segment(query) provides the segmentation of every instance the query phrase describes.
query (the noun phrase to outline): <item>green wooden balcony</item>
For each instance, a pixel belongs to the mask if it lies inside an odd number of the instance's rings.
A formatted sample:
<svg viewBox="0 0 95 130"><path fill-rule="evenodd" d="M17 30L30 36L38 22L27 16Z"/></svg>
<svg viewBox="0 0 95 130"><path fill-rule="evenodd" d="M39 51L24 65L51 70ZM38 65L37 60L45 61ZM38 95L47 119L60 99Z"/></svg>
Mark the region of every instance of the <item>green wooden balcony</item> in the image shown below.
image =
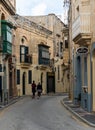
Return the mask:
<svg viewBox="0 0 95 130"><path fill-rule="evenodd" d="M5 20L1 20L1 32L2 44L1 42L2 46L2 52L6 54L12 54L12 26L13 28L12 24Z"/></svg>

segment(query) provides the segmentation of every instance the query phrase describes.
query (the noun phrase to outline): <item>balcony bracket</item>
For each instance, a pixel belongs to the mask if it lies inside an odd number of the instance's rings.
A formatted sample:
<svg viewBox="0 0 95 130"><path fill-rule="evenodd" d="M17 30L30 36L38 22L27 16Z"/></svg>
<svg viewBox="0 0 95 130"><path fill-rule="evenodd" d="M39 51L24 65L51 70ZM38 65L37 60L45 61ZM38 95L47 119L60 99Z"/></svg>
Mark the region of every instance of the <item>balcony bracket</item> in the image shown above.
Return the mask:
<svg viewBox="0 0 95 130"><path fill-rule="evenodd" d="M91 42L91 33L87 34L89 33L81 33L77 35L73 40L75 44L79 44L79 46L89 46Z"/></svg>

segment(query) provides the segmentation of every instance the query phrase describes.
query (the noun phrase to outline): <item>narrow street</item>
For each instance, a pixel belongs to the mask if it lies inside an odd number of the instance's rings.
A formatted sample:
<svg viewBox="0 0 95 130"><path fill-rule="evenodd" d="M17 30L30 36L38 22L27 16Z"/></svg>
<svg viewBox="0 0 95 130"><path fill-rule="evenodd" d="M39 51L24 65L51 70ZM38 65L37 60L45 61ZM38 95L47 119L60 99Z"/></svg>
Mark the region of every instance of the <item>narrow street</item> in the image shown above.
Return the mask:
<svg viewBox="0 0 95 130"><path fill-rule="evenodd" d="M94 128L92 128L84 124L78 120L61 105L60 101L62 98L62 96L43 96L39 99L33 99L30 97L25 97L25 98L10 106L6 108L2 111L0 113L0 130L94 130Z"/></svg>

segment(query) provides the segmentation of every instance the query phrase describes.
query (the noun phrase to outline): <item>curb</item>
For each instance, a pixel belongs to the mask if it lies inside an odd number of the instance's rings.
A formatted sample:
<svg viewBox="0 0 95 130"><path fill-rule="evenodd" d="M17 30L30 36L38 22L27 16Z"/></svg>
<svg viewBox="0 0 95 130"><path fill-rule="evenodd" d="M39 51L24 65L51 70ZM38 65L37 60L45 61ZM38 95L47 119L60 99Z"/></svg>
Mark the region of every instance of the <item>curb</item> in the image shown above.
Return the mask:
<svg viewBox="0 0 95 130"><path fill-rule="evenodd" d="M92 127L95 127L95 124L89 122L85 119L80 116L80 115L75 112L62 101L64 100L62 100L60 101L63 106L73 114L80 120L82 121L88 125Z"/></svg>
<svg viewBox="0 0 95 130"><path fill-rule="evenodd" d="M13 104L14 104L22 99L23 99L23 97L19 97L15 99L9 103L5 105L2 105L0 109L1 110L3 110L8 107L12 105Z"/></svg>
<svg viewBox="0 0 95 130"><path fill-rule="evenodd" d="M14 104L22 99L23 99L23 97L19 97L15 99L12 99L14 100L5 106L6 107L7 107L13 104Z"/></svg>

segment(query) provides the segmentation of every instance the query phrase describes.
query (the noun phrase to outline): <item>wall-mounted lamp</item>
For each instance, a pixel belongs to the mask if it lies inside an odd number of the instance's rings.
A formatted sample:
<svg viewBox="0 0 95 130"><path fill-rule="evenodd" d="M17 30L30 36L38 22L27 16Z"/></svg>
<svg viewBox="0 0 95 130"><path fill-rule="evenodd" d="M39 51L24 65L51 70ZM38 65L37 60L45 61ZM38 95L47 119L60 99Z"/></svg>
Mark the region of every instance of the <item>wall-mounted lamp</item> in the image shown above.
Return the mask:
<svg viewBox="0 0 95 130"><path fill-rule="evenodd" d="M88 87L86 86L82 86L82 89L84 93L87 93L88 91Z"/></svg>

